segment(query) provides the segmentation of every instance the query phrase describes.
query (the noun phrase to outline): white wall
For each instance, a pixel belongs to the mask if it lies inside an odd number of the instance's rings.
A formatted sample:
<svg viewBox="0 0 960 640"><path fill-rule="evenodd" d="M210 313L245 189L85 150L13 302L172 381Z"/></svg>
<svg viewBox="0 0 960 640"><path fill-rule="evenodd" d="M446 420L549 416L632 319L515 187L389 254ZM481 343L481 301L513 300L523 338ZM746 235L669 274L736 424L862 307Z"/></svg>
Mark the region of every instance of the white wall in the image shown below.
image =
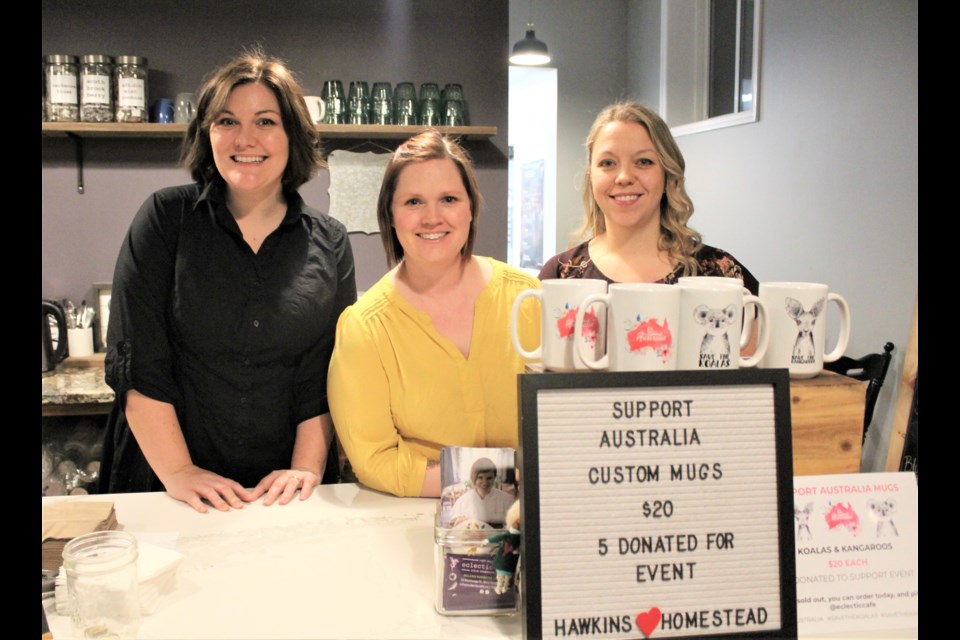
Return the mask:
<svg viewBox="0 0 960 640"><path fill-rule="evenodd" d="M864 453L865 469L881 469L886 458L894 393L898 384L918 286L918 9L916 1L766 0L764 4L759 122L677 139L686 158L689 190L697 209L692 222L708 242L725 248L742 260L760 280L799 280L825 282L850 302L854 328L847 354L856 356L878 351L887 340L898 347L878 407L879 414Z"/></svg>
<svg viewBox="0 0 960 640"><path fill-rule="evenodd" d="M918 4L916 0L764 0L762 32L761 90L758 123L682 137L678 140L686 158L688 188L697 209L691 222L703 235L706 242L729 250L761 280L787 279L825 282L850 301L854 327L848 354L856 356L878 351L888 339L897 347L864 456L864 470L880 469L885 461L891 420L918 284ZM534 2L537 35L550 45L560 77L558 244L560 248L580 222L579 194L568 194L569 173L583 171L583 139L597 110L623 94L656 105L652 72L658 64L651 19L659 19L658 0L630 0L626 6L619 2ZM511 37L519 37L527 12L527 4L511 0ZM613 83L626 79L625 91Z"/></svg>

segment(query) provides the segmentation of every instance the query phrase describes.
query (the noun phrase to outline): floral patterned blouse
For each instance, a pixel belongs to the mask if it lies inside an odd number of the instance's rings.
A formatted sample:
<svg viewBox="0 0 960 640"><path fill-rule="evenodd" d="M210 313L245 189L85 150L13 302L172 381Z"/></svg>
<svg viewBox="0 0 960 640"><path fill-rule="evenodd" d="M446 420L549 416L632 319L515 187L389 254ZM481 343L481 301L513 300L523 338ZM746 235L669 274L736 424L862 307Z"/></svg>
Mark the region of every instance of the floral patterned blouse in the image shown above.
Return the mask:
<svg viewBox="0 0 960 640"><path fill-rule="evenodd" d="M592 278L605 280L609 283L615 282L600 271L592 260L589 253L589 240L549 259L540 272L539 280L562 278ZM727 252L707 245L702 245L696 255L698 270L696 275L729 277L741 279L745 285L754 295L758 294L759 283L749 270ZM676 284L678 278L683 275L683 266L679 264L674 271L658 282L669 284Z"/></svg>

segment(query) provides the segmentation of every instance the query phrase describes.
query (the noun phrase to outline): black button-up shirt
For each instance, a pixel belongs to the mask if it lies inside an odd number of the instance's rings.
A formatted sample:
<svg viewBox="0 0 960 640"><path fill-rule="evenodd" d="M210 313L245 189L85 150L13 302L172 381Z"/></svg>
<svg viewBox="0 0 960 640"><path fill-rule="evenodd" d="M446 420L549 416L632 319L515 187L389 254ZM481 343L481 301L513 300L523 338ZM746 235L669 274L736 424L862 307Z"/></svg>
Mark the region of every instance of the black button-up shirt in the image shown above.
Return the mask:
<svg viewBox="0 0 960 640"><path fill-rule="evenodd" d="M109 422L101 487L112 492L156 490L160 488L129 431L122 411L126 390L135 389L148 397L174 405L194 464L252 487L273 469L289 468L298 423L327 412L326 376L339 314L356 299L353 258L347 233L341 223L306 206L298 193L285 194L289 208L282 222L254 254L225 204L223 182L218 180L203 188L196 184L160 190L147 199L134 220L121 247L114 276L108 332L107 382L116 390L117 402Z"/></svg>

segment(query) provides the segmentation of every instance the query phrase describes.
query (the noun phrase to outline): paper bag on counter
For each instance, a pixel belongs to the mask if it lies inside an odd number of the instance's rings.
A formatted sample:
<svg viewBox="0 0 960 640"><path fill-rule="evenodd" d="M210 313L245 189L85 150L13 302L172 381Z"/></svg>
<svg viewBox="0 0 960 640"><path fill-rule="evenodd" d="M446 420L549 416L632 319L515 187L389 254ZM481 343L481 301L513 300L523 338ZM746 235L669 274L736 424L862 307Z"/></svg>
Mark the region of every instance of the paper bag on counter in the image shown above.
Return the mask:
<svg viewBox="0 0 960 640"><path fill-rule="evenodd" d="M62 564L62 551L67 542L75 537L96 531L111 530L118 526L113 502L101 501L68 501L42 507L42 568L57 570Z"/></svg>

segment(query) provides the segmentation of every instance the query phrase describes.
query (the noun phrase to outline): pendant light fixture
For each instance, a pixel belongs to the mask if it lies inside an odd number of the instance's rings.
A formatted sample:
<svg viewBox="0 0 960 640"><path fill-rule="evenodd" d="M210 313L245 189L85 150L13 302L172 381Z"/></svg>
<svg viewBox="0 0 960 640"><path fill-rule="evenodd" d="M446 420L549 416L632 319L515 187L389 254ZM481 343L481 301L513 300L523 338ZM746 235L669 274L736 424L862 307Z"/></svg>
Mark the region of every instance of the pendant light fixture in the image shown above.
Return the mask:
<svg viewBox="0 0 960 640"><path fill-rule="evenodd" d="M529 17L525 37L514 44L510 61L514 65L532 66L548 64L551 60L546 44L535 37L534 26L532 20L532 0L530 0Z"/></svg>

